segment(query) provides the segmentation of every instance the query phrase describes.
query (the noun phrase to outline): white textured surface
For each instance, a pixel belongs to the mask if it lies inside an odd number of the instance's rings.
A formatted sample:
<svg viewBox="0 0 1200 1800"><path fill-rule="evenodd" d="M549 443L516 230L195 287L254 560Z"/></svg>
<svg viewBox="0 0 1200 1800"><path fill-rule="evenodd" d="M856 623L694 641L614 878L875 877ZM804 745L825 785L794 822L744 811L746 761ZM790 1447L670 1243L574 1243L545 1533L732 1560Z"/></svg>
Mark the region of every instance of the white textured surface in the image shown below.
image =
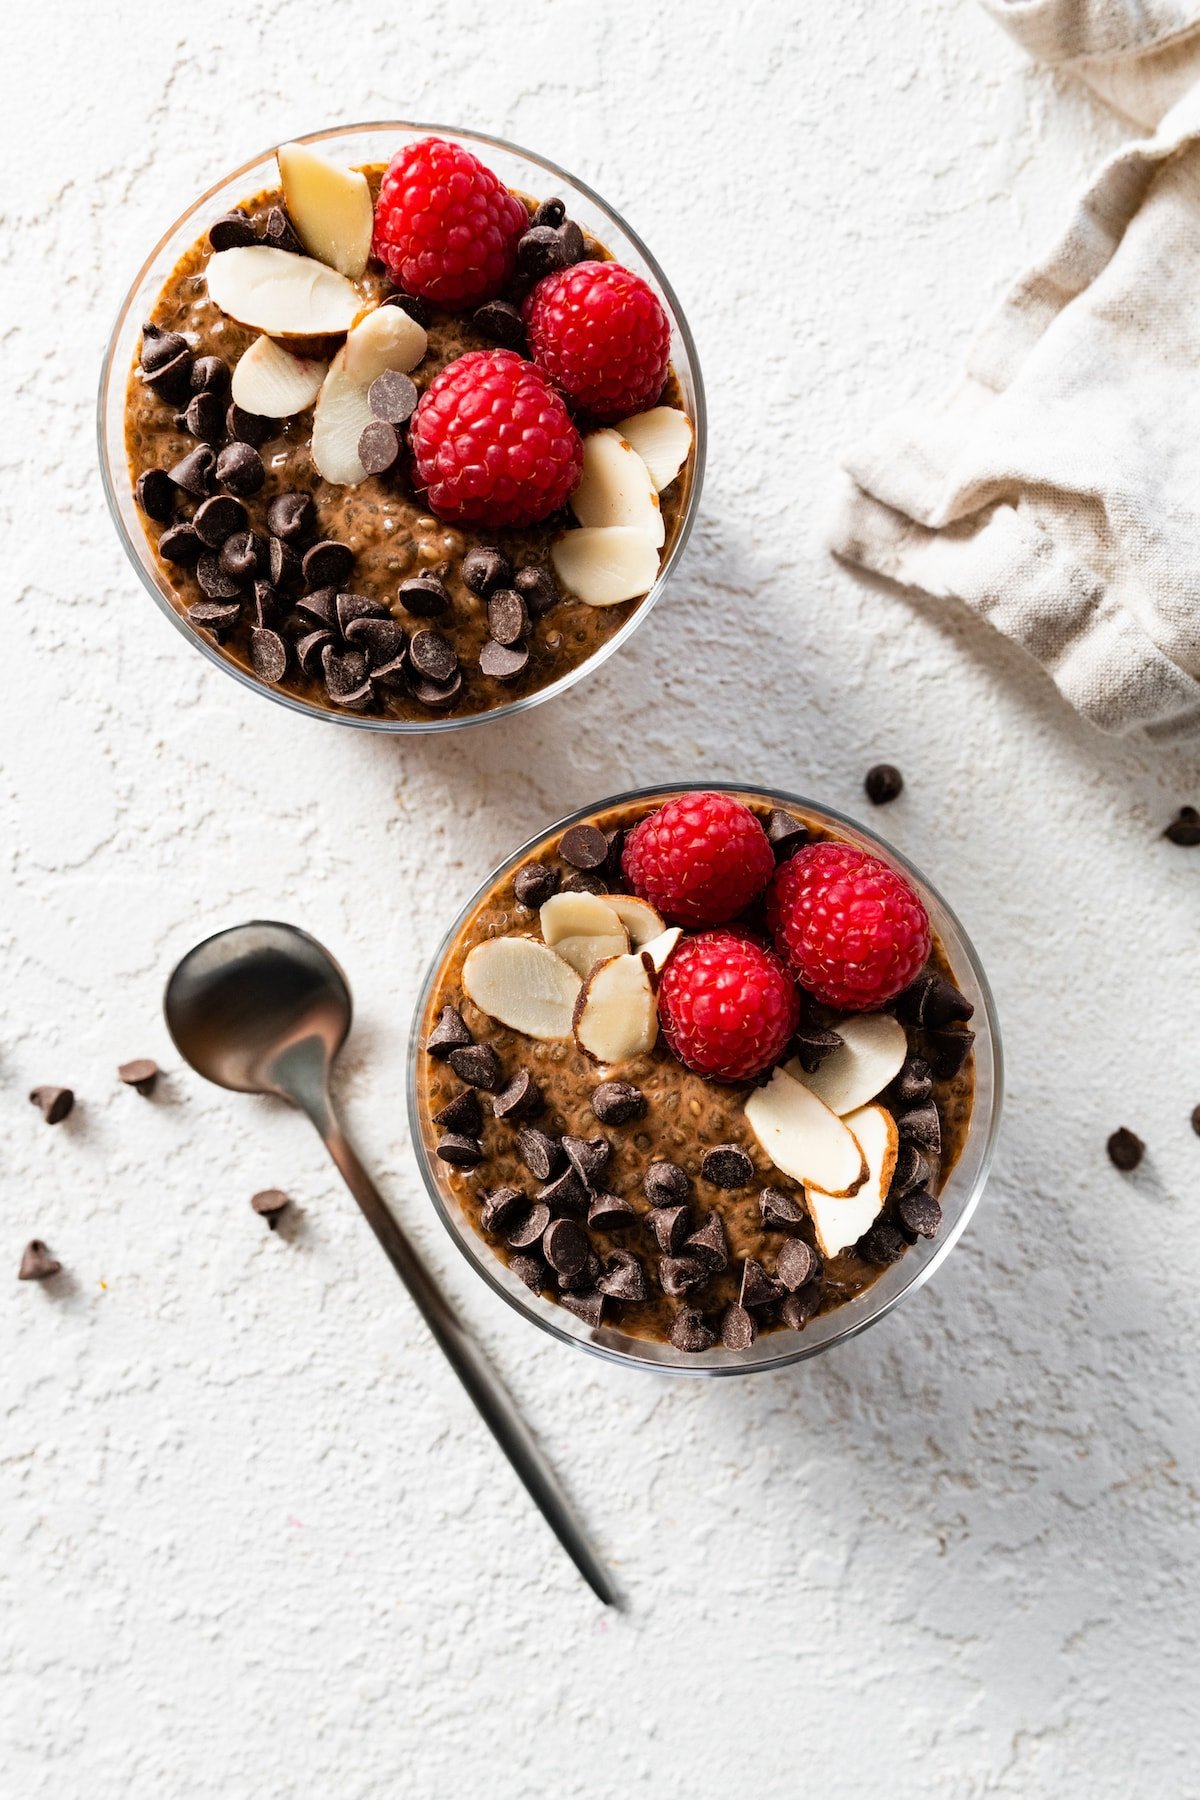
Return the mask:
<svg viewBox="0 0 1200 1800"><path fill-rule="evenodd" d="M722 1795L1113 1796L1196 1793L1197 1284L1197 855L1160 843L1160 826L1200 785L1196 759L1105 742L1074 721L1035 672L973 621L911 606L833 569L811 545L830 460L879 406L948 379L973 320L1062 214L1062 194L1117 137L1093 101L1029 69L981 14L949 0L857 0L826 6L517 1L484 14L463 0L96 8L16 7L6 26L0 286L6 435L0 477L5 576L3 1186L0 1255L0 1787L19 1798ZM543 148L601 188L652 241L694 322L709 386L713 436L703 521L675 586L632 646L573 698L487 732L402 746L289 718L191 656L134 584L103 509L91 450L91 398L107 324L135 258L200 185L262 144L334 119L398 114L470 122ZM998 1170L972 1230L936 1281L888 1323L814 1365L747 1384L665 1384L604 1367L543 1340L474 1283L417 1192L401 1112L402 1059L411 1000L446 913L515 839L572 805L635 780L758 776L855 809L863 768L884 754L905 768L909 791L880 823L953 899L989 963L1008 1040L1012 1092ZM156 1009L169 962L206 929L266 911L306 922L345 960L359 999L344 1097L369 1161L518 1392L632 1598L627 1616L601 1618L497 1458L300 1122L173 1072L153 1103L115 1086L118 1059L171 1054ZM11 1280L23 1238L40 1232L72 1272L65 1293ZM269 1182L300 1196L298 1233L268 1235L246 1198ZM47 1130L23 1096L39 1080L71 1082L82 1102L67 1126ZM1116 1122L1137 1127L1152 1153L1132 1181L1108 1168L1102 1143Z"/></svg>

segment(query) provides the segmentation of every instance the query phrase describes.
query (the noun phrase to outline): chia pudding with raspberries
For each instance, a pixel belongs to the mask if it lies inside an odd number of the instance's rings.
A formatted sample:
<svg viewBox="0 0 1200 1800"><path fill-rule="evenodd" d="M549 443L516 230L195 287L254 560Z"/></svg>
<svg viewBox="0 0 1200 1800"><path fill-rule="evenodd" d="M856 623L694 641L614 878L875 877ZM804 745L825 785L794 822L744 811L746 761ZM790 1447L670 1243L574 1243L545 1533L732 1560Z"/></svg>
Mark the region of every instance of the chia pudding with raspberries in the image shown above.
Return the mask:
<svg viewBox="0 0 1200 1800"><path fill-rule="evenodd" d="M591 1326L691 1352L749 1349L761 1332L793 1331L854 1299L942 1223L939 1196L968 1136L974 1095L973 1014L919 896L898 868L841 837L825 818L784 811L755 792L688 792L608 806L536 846L529 860L503 871L464 921L432 979L418 1033L415 1109L428 1167L440 1194L520 1280Z"/></svg>
<svg viewBox="0 0 1200 1800"><path fill-rule="evenodd" d="M263 684L335 714L406 720L474 717L536 693L591 659L643 603L674 548L689 503L695 467L694 432L670 358L671 320L654 290L568 217L563 200L515 193L462 145L432 137L408 143L387 163L340 169L297 143L277 151L279 182L218 219L179 260L150 311L125 396L125 448L141 522L173 606L231 662Z"/></svg>

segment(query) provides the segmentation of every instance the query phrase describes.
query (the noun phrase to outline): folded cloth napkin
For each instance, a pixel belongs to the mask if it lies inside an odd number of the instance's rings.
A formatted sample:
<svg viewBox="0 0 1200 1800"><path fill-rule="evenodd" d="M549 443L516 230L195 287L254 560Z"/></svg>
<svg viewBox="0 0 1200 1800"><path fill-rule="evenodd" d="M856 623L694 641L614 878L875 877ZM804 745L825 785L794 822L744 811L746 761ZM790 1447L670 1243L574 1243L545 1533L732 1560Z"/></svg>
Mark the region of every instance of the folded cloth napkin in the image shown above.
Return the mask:
<svg viewBox="0 0 1200 1800"><path fill-rule="evenodd" d="M1170 740L1200 732L1200 0L982 0L988 11L1036 55L1078 74L1113 106L1152 134L1128 145L1100 169L1051 254L1020 278L977 338L962 379L943 404L915 407L884 421L846 458L829 537L836 554L912 589L965 602L1041 660L1071 704L1103 730Z"/></svg>

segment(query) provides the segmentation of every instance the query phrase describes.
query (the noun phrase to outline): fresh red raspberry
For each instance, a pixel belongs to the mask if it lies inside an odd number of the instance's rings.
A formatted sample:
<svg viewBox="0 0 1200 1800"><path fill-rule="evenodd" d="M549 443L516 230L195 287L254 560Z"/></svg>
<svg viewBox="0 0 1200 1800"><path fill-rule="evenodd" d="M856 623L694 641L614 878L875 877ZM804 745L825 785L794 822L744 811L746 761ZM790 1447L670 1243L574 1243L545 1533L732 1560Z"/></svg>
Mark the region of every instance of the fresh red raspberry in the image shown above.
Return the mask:
<svg viewBox="0 0 1200 1800"><path fill-rule="evenodd" d="M511 351L470 352L447 365L425 391L412 418L411 441L419 482L428 489L428 506L442 520L490 526L531 526L563 506L581 477L582 442L562 400L535 367Z"/></svg>
<svg viewBox="0 0 1200 1800"><path fill-rule="evenodd" d="M909 985L924 965L930 952L929 920L924 906L907 881L880 858L845 843L825 841L806 845L779 867L767 897L767 916L778 950L788 959L801 986L827 1005L850 1011L869 1010L887 1003Z"/></svg>
<svg viewBox="0 0 1200 1800"><path fill-rule="evenodd" d="M514 274L517 241L530 225L526 206L506 188L496 175L465 148L434 136L406 145L393 158L383 178L375 209L373 251L403 289L450 310L477 305L499 295Z"/></svg>
<svg viewBox="0 0 1200 1800"><path fill-rule="evenodd" d="M639 276L615 262L586 261L547 276L530 293L523 308L529 346L533 358L572 403L600 419L619 419L653 405L659 399L667 373L670 347L670 325L666 312L648 284Z"/></svg>
<svg viewBox="0 0 1200 1800"><path fill-rule="evenodd" d="M623 869L635 892L652 903L668 920L681 925L701 927L723 924L741 913L766 886L774 869L774 855L762 825L743 803L716 792L693 792L669 801L634 827L626 839L622 857Z"/></svg>
<svg viewBox="0 0 1200 1800"><path fill-rule="evenodd" d="M753 1080L781 1059L799 1024L800 999L790 974L779 957L740 928L722 928L682 940L663 971L658 998L660 1025L670 1049L686 1067L709 1078L732 1082Z"/></svg>

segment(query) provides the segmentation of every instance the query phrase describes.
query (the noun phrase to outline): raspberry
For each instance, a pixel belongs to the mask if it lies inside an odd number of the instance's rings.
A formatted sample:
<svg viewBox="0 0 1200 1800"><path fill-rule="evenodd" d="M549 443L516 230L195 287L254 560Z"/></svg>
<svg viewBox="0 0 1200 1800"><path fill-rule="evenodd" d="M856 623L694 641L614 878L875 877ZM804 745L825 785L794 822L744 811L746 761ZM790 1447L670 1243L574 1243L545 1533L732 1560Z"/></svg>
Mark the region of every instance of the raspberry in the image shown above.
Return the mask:
<svg viewBox="0 0 1200 1800"><path fill-rule="evenodd" d="M499 295L514 273L517 241L530 225L526 206L506 189L497 176L465 148L434 136L401 148L383 176L375 212L373 251L403 288L449 310L476 305Z"/></svg>
<svg viewBox="0 0 1200 1800"><path fill-rule="evenodd" d="M670 323L662 305L644 280L618 263L586 261L547 276L534 289L523 306L527 336L532 357L573 404L601 419L618 419L651 406L659 398L667 373L670 344Z"/></svg>
<svg viewBox="0 0 1200 1800"><path fill-rule="evenodd" d="M535 367L510 351L470 352L447 365L425 391L414 414L410 436L419 480L428 490L428 505L442 520L492 526L529 526L542 520L566 503L582 471L582 442L562 400Z"/></svg>
<svg viewBox="0 0 1200 1800"><path fill-rule="evenodd" d="M929 920L924 906L907 881L879 858L847 844L825 841L806 845L780 867L767 895L767 917L779 952L788 959L801 986L827 1005L850 1011L864 1011L883 1005L909 985L926 962L930 949Z"/></svg>
<svg viewBox="0 0 1200 1800"><path fill-rule="evenodd" d="M643 820L627 836L622 857L623 870L635 891L676 924L698 927L722 924L739 915L766 886L774 869L774 856L763 827L745 805L721 793L695 792L670 801Z"/></svg>
<svg viewBox="0 0 1200 1800"><path fill-rule="evenodd" d="M671 1050L687 1068L710 1078L732 1082L753 1080L780 1060L797 1028L800 1009L799 995L781 958L740 928L723 928L683 940L666 965L659 989L659 1016L663 1034Z"/></svg>

